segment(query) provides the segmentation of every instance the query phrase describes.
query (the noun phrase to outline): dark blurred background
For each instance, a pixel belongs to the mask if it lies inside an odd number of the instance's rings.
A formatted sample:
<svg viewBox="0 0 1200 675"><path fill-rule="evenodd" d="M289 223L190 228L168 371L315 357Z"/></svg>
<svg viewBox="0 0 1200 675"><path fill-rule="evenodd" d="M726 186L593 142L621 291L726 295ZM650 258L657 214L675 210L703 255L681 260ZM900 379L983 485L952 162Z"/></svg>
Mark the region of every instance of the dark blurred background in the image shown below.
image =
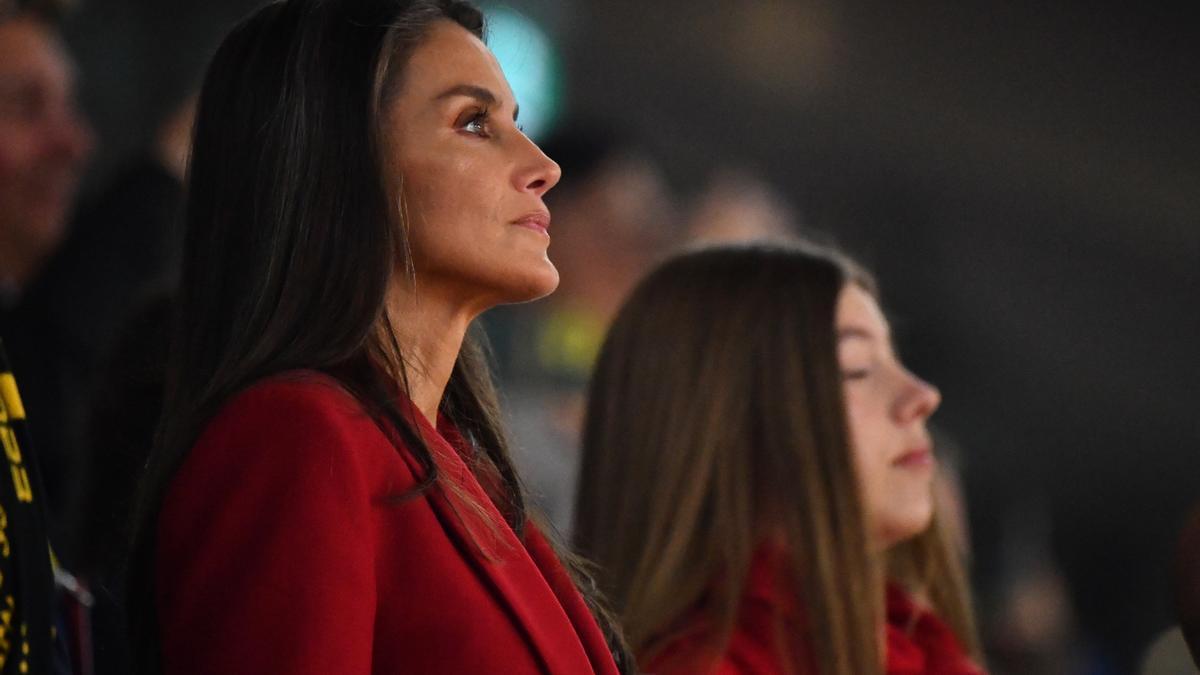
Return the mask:
<svg viewBox="0 0 1200 675"><path fill-rule="evenodd" d="M1200 53L1196 23L1147 3L870 2L809 0L512 0L506 4L542 25L563 59L560 119L601 119L636 135L682 202L700 193L715 168L732 167L756 173L795 208L806 231L834 239L876 271L910 367L941 387L945 403L935 419L962 466L981 615L998 672L1135 673L1150 642L1171 625L1165 573L1174 535L1189 504L1200 497L1200 301ZM125 159L147 144L162 118L195 84L220 34L258 3L243 1L107 0L85 2L67 26L70 45L80 65L83 103L101 142L87 186L94 193Z"/></svg>

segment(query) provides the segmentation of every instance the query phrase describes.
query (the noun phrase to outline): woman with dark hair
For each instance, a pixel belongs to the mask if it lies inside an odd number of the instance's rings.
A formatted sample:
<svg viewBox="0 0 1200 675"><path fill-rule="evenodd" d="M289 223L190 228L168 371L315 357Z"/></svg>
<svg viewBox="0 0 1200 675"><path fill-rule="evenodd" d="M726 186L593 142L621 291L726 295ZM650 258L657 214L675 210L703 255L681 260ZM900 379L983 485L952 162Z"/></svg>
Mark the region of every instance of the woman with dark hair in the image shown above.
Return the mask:
<svg viewBox="0 0 1200 675"><path fill-rule="evenodd" d="M936 469L926 422L939 403L938 391L902 367L868 276L839 255L802 245L703 248L668 261L642 282L620 312L602 349L591 386L575 525L576 544L601 567L598 578L624 624L627 638L645 671L666 675L689 673L867 675L872 673L962 675L979 673L974 627L961 563L937 523L932 486Z"/></svg>
<svg viewBox="0 0 1200 675"><path fill-rule="evenodd" d="M145 673L617 673L611 652L576 563L560 555L532 522L507 453L488 373L470 327L478 314L497 303L526 301L553 291L559 275L547 257L549 216L541 197L558 181L559 169L519 130L516 104L497 62L482 42L482 16L468 4L451 0L287 0L266 6L234 29L215 54L200 94L189 177L184 263L162 421L143 487L129 586L137 666Z"/></svg>

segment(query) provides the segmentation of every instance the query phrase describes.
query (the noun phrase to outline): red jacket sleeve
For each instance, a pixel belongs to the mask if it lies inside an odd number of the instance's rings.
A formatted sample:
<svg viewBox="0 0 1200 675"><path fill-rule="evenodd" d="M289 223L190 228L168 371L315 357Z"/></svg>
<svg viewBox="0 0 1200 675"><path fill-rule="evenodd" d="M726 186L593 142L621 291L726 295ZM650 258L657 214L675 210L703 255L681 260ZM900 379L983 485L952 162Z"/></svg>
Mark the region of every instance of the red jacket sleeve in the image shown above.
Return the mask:
<svg viewBox="0 0 1200 675"><path fill-rule="evenodd" d="M170 486L160 517L156 585L165 675L266 673L359 675L371 672L376 586L372 529L372 498L366 457L387 441L380 432L374 438L366 431L374 427L351 397L329 382L272 380L255 386L234 398L205 429ZM411 486L392 484L399 491Z"/></svg>

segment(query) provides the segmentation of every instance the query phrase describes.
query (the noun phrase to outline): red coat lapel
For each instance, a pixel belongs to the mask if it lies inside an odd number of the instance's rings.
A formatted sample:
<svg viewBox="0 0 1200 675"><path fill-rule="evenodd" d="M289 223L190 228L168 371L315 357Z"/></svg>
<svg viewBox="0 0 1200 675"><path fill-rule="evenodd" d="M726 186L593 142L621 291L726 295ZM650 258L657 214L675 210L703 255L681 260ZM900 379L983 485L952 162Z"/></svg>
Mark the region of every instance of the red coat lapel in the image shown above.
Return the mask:
<svg viewBox="0 0 1200 675"><path fill-rule="evenodd" d="M594 672L600 675L617 675L617 670L608 644L593 615L556 555L539 529L530 523L525 537L527 549L534 562L541 570L568 616L589 658Z"/></svg>
<svg viewBox="0 0 1200 675"><path fill-rule="evenodd" d="M600 632L590 614L580 615L581 599L572 587L570 593L564 593L556 573L565 575L557 559L539 535L533 536L529 550L518 540L451 441L466 445L451 425L440 424L441 431L433 429L419 412L408 406L407 412L433 455L444 480L451 481L481 508L494 527L489 527L480 515L465 505L453 503L454 498L442 485L433 487L426 496L452 540L502 605L506 606L548 674L560 675L592 672L606 674L616 672L606 646L598 654L594 639ZM421 476L421 470L413 455L403 453L415 473Z"/></svg>

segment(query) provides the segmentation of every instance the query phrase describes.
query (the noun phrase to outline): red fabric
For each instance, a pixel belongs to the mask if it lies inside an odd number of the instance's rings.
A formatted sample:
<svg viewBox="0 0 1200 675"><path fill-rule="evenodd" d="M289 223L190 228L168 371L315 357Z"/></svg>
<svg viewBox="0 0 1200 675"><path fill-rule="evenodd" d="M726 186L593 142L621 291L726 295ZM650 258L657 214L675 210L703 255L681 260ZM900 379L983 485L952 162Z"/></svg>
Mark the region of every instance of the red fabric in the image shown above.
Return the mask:
<svg viewBox="0 0 1200 675"><path fill-rule="evenodd" d="M818 675L817 663L804 640L790 648L805 650L794 657L800 666L787 670L781 660L783 642L779 629L781 620L785 631L805 632L807 620L782 572L783 557L777 550L768 548L759 552L752 563L736 626L725 651L715 652L714 633L702 607L692 613L679 633L645 665L646 672L655 675ZM930 612L920 608L898 587L890 584L887 590L886 675L983 675L984 671L971 661L949 628Z"/></svg>
<svg viewBox="0 0 1200 675"><path fill-rule="evenodd" d="M890 584L887 589L886 613L887 675L983 675L984 671L971 661L948 626L929 610L917 605L898 585Z"/></svg>
<svg viewBox="0 0 1200 675"><path fill-rule="evenodd" d="M165 675L221 674L354 675L411 673L616 674L616 670L600 630L544 538L531 524L524 543L507 527L455 448L418 414L413 416L445 477L480 504L496 527L494 535L460 500L438 486L413 500L394 500L415 485L420 466L408 451L398 451L358 404L332 379L316 373L295 373L263 381L233 398L206 428L173 481L160 514L156 568L157 600ZM443 426L444 435L459 442L458 434Z"/></svg>

